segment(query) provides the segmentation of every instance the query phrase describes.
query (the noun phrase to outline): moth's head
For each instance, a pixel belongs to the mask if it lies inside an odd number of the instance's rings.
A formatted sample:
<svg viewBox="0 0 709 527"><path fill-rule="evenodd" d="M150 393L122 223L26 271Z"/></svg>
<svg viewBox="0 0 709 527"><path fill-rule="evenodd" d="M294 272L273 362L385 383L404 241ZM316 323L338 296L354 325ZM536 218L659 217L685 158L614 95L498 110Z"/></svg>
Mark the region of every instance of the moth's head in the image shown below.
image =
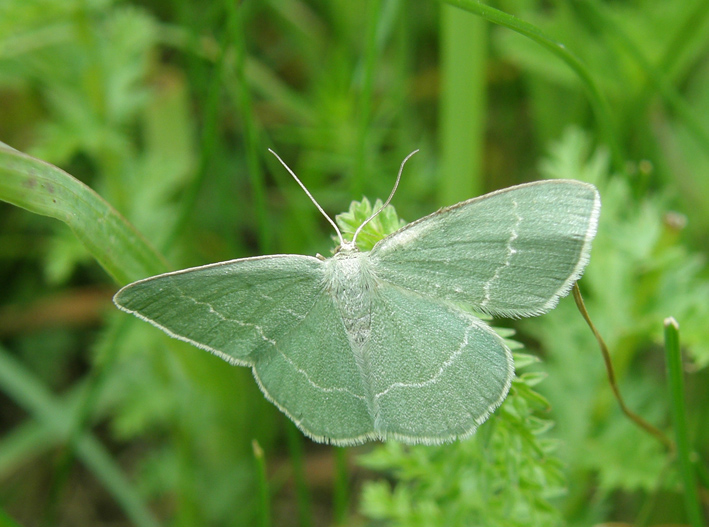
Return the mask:
<svg viewBox="0 0 709 527"><path fill-rule="evenodd" d="M349 257L357 254L361 252L360 248L352 241L345 240L342 244L337 245L334 249L331 250L332 253L332 257L336 257L339 259L345 259ZM319 260L324 261L329 259L317 252L316 256Z"/></svg>
<svg viewBox="0 0 709 527"><path fill-rule="evenodd" d="M335 249L334 254L340 254L345 255L352 254L360 252L360 250L354 241L349 241L345 240L342 244L338 245Z"/></svg>

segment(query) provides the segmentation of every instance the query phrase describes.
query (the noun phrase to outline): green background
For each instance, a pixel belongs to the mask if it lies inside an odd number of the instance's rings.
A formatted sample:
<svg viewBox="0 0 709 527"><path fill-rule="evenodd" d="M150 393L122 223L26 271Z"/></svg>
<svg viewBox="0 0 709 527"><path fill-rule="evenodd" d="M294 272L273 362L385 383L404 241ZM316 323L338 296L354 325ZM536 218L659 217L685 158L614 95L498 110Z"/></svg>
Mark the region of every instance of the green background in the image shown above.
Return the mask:
<svg viewBox="0 0 709 527"><path fill-rule="evenodd" d="M501 1L493 3L380 0L341 2L310 0L218 1L0 0L0 142L0 150L0 524L29 526L134 525L144 526L339 525L454 526L591 525L607 522L701 525L707 509L709 281L706 266L709 220L709 5L708 1ZM590 264L580 284L590 313L611 351L621 391L630 407L680 443L676 455L623 416L614 400L596 344L570 298L547 316L521 321L493 321L515 343L518 377L506 402L471 440L438 447L405 447L395 443L338 449L309 442L262 397L250 373L172 339L116 310L109 300L120 285L163 271L268 253L331 254L333 231L266 148L281 154L331 216L349 209L351 200L386 198L402 159L415 148L394 201L399 217L409 221L461 200L521 182L558 177L588 181L598 186L604 204ZM679 322L681 351L664 343L663 320L671 315ZM684 374L684 387L667 383L666 359Z"/></svg>

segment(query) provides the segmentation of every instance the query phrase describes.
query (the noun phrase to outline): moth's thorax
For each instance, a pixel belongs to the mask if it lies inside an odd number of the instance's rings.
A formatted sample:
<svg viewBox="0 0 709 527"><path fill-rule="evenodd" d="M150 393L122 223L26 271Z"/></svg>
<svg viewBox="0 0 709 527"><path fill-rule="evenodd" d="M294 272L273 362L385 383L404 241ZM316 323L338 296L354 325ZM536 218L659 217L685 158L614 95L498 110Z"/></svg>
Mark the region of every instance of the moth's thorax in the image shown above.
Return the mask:
<svg viewBox="0 0 709 527"><path fill-rule="evenodd" d="M333 299L335 304L340 310L347 333L352 343L361 347L369 337L371 325L371 308L377 285L377 279L371 267L369 256L369 252L361 252L355 248L344 247L331 258L326 261L326 289Z"/></svg>

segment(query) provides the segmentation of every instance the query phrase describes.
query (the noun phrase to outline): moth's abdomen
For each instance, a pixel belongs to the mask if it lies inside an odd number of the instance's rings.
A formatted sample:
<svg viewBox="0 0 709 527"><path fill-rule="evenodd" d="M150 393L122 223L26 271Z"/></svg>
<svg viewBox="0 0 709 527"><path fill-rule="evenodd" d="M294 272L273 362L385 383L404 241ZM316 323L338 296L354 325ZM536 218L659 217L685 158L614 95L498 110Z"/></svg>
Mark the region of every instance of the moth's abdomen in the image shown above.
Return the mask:
<svg viewBox="0 0 709 527"><path fill-rule="evenodd" d="M368 411L373 420L372 425L377 430L377 417L379 411L372 382L377 367L373 364L369 347L372 334L372 318L373 306L376 301L378 293L377 279L371 269L368 253L361 253L357 251L341 251L328 261L325 273L326 288L340 314L350 347L342 352L352 354L360 374Z"/></svg>
<svg viewBox="0 0 709 527"><path fill-rule="evenodd" d="M354 253L340 252L328 261L328 267L326 272L327 286L328 291L339 310L349 339L354 348L361 348L365 345L371 334L371 319L372 303L374 299L376 286L376 279L369 266L368 253L352 252Z"/></svg>

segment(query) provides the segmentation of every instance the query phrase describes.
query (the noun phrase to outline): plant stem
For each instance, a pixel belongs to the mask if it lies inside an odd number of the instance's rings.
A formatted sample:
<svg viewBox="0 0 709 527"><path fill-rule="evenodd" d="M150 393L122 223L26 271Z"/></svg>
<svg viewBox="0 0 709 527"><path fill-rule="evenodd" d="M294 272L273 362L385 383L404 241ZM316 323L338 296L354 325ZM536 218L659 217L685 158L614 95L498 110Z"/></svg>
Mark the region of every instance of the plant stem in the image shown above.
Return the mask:
<svg viewBox="0 0 709 527"><path fill-rule="evenodd" d="M670 392L671 408L681 475L684 488L683 496L687 515L692 527L700 527L704 526L699 498L698 496L696 476L691 458L692 454L688 438L681 355L679 341L679 326L674 318L670 317L664 320L665 347L669 388Z"/></svg>
<svg viewBox="0 0 709 527"><path fill-rule="evenodd" d="M670 453L674 452L675 446L671 440L661 431L628 408L620 392L617 382L609 351L602 337L592 322L584 304L578 284L574 284L573 289L573 295L578 308L594 335L599 345L604 361L610 385L613 392L623 412L630 420L663 443Z"/></svg>
<svg viewBox="0 0 709 527"><path fill-rule="evenodd" d="M334 447L335 465L334 504L333 503L334 515L334 525L344 525L348 509L349 495L349 489L348 482L349 476L347 463L346 448Z"/></svg>
<svg viewBox="0 0 709 527"><path fill-rule="evenodd" d="M260 527L271 527L270 508L270 497L264 452L258 442L254 439L252 442L252 448L257 467L257 479L259 500L258 513Z"/></svg>

